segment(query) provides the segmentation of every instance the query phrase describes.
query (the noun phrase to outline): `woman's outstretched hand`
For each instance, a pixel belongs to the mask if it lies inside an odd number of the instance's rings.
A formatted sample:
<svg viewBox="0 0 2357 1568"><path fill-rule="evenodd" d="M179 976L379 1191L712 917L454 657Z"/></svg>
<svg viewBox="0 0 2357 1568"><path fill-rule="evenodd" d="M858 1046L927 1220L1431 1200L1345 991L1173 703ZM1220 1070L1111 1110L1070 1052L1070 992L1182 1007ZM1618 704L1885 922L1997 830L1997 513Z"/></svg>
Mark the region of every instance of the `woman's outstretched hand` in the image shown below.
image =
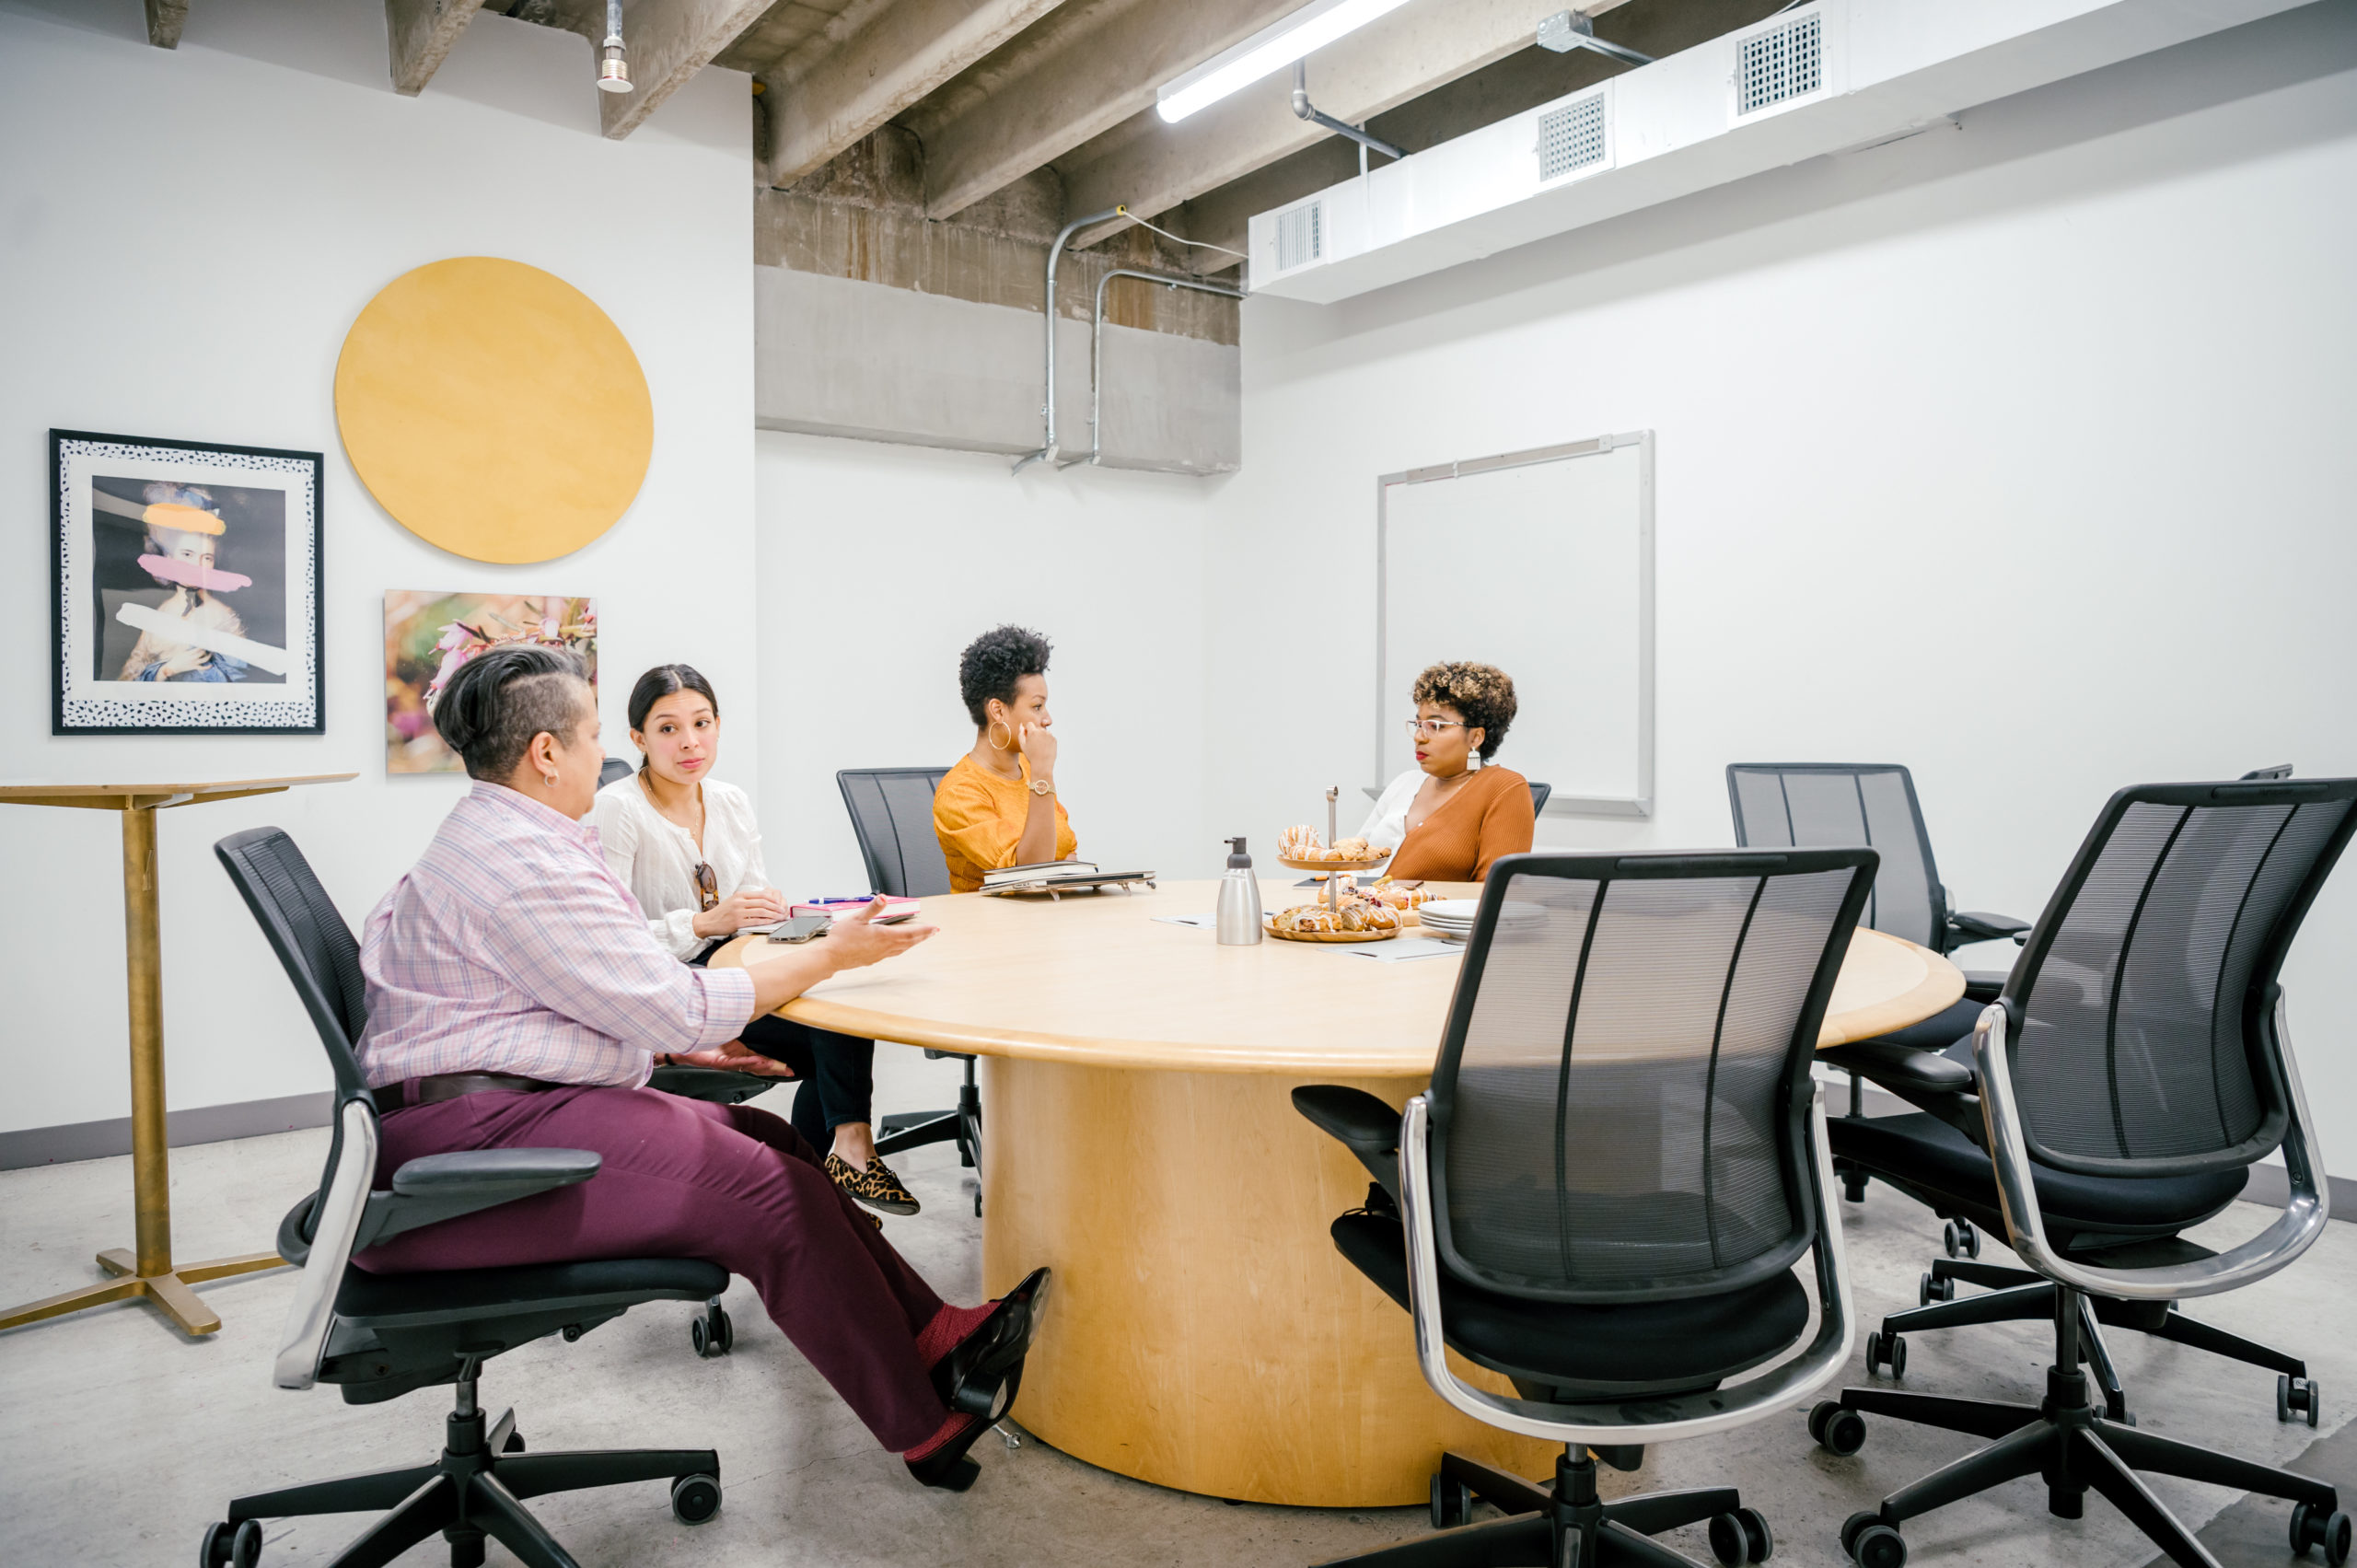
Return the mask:
<svg viewBox="0 0 2357 1568"><path fill-rule="evenodd" d="M825 936L826 954L839 970L865 967L906 952L935 933L937 927L910 922L882 926L874 923L888 908L887 900L880 895L861 910L834 916Z"/></svg>

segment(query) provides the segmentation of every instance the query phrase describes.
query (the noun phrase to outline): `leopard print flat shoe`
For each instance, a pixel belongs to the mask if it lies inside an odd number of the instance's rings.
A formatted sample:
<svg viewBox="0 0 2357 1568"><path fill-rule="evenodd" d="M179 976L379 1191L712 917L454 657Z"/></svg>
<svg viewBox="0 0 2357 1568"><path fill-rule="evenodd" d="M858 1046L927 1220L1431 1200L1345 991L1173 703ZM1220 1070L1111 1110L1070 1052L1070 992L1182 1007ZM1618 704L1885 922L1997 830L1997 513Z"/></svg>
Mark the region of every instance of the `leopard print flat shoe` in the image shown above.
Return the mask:
<svg viewBox="0 0 2357 1568"><path fill-rule="evenodd" d="M830 1151L823 1166L830 1179L858 1202L880 1213L897 1215L912 1215L920 1213L921 1203L880 1158L871 1158L865 1172L855 1168Z"/></svg>

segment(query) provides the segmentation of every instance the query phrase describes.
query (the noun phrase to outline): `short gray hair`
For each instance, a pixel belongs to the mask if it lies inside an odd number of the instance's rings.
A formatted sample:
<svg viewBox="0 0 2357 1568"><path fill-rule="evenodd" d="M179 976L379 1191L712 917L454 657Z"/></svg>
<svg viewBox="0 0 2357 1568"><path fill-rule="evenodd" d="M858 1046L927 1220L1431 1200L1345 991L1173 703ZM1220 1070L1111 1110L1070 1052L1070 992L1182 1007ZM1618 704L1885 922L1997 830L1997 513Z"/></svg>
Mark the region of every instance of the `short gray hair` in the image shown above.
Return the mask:
<svg viewBox="0 0 2357 1568"><path fill-rule="evenodd" d="M567 650L526 643L492 647L463 666L446 687L433 708L433 719L441 737L463 759L468 773L475 779L504 782L514 773L538 734L550 733L564 745L586 713L586 668L578 656Z"/></svg>

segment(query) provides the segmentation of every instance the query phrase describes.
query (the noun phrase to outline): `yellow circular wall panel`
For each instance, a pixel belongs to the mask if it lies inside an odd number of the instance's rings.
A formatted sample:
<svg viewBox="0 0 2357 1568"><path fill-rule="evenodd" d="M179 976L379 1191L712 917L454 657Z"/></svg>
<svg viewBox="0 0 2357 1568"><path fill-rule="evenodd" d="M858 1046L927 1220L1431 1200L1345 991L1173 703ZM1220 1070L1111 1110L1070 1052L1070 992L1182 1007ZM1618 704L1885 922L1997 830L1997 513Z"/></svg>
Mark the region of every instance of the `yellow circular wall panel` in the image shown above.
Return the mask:
<svg viewBox="0 0 2357 1568"><path fill-rule="evenodd" d="M398 522L443 550L482 562L530 563L570 553L598 537L626 512L644 481L652 446L652 403L639 362L621 331L588 296L549 273L509 260L468 256L429 263L395 279L364 308L345 339L334 380L337 416L344 447L364 483Z"/></svg>

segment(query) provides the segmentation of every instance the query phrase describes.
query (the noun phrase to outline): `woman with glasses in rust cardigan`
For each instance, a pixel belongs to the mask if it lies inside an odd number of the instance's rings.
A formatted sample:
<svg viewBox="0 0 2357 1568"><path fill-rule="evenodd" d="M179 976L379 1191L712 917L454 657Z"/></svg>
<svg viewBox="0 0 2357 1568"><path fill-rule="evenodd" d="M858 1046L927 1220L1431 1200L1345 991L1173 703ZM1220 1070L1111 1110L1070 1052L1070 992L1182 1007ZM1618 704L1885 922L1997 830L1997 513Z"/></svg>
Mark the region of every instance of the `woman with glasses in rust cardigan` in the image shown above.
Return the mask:
<svg viewBox="0 0 2357 1568"><path fill-rule="evenodd" d="M1494 666L1467 661L1432 665L1414 682L1415 717L1406 722L1418 766L1394 779L1377 800L1360 835L1371 843L1399 845L1387 868L1390 878L1482 882L1498 856L1531 850L1536 821L1528 781L1511 769L1490 765L1517 712L1513 679Z"/></svg>

